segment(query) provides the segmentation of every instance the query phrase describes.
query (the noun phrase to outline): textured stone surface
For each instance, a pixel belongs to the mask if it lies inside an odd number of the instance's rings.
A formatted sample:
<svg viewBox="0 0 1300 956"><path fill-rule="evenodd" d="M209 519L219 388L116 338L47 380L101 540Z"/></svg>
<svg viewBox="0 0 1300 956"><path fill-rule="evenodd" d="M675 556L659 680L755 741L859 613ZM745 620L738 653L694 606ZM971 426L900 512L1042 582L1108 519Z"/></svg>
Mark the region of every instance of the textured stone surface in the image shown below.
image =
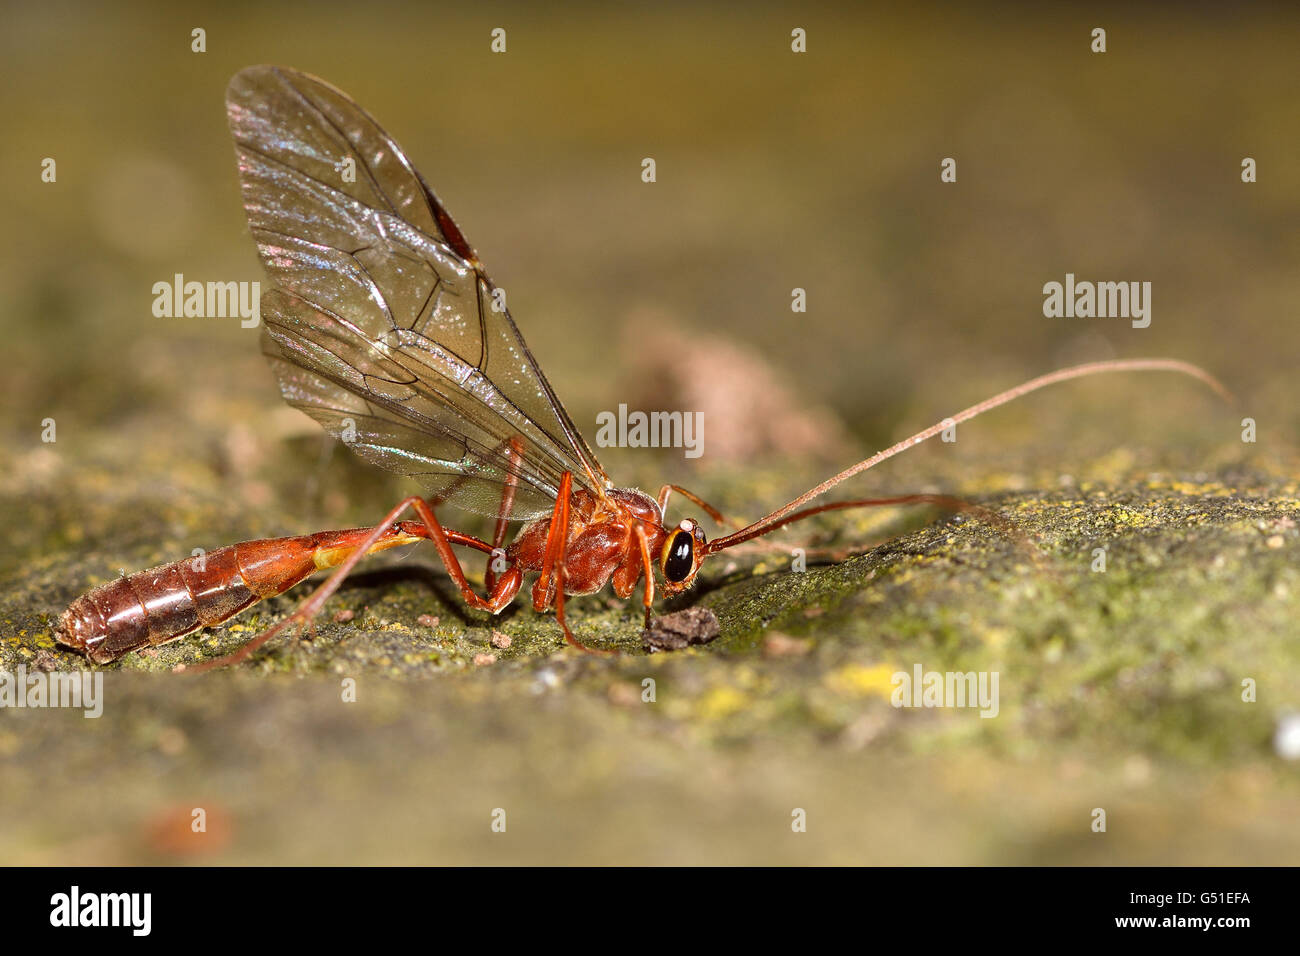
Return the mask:
<svg viewBox="0 0 1300 956"><path fill-rule="evenodd" d="M312 642L278 641L233 671L191 676L171 669L228 652L293 607L294 593L215 630L104 669L104 716L49 710L0 711L0 862L577 862L1294 863L1300 856L1300 772L1272 742L1287 712L1300 710L1295 268L1300 199L1287 158L1300 155L1293 25L1260 13L1167 22L1158 11L1113 16L1111 54L1093 58L1079 23L977 17L809 12L810 54L790 56L785 12L698 12L690 27L627 7L576 23L562 12L511 20L511 54L490 61L478 14L411 6L398 29L362 4L283 27L283 13L256 5L225 12L211 54L192 56L173 22L144 10L15 13L6 23L6 63L25 81L0 88L14 165L0 179L0 312L5 350L0 386L0 668L83 666L51 643L51 621L75 595L113 576L241 540L375 521L408 488L328 450L312 424L280 404L252 331L224 321L152 317L149 288L179 271L199 281L262 278L243 220L220 96L232 71L270 54L346 87L398 137L478 248L552 382L583 429L621 402L708 409L703 458L601 451L611 475L630 486L682 482L730 513L752 519L853 461L1000 389L1055 367L1095 358L1169 355L1207 365L1240 395L1235 409L1175 376L1123 377L1062 387L960 428L956 444L932 442L841 489L846 496L934 491L965 495L1006 515L1034 541L1033 553L988 526L923 510L838 514L782 534L780 546L712 559L694 591L668 608L709 607L722 625L714 643L650 657L640 649L640 606L597 596L569 604L579 638L624 652L613 659L580 655L522 601L497 620L465 610L427 547L378 558L335 597ZM1043 318L1040 287L1071 269L1084 278L1153 281L1153 324ZM999 672L999 713L891 707L893 673L925 671ZM764 403L727 398L779 395L800 440L754 420ZM753 459L724 461L709 439L748 430L762 442L722 442ZM33 157L58 156L58 186L38 186ZM939 158L959 156L959 183L938 183ZM653 149L660 180L641 183L638 160ZM1238 182L1244 154L1259 159L1260 182ZM793 286L808 289L808 313L789 312ZM189 832L194 807L207 811L207 837ZM1239 440L1244 417L1258 421L1258 443ZM791 571L797 544L808 545L806 572ZM44 419L57 421L57 443L39 441ZM1091 832L1094 808L1107 810L1107 833ZM671 353L645 355L668 327ZM790 832L795 808L807 811L807 833Z"/></svg>

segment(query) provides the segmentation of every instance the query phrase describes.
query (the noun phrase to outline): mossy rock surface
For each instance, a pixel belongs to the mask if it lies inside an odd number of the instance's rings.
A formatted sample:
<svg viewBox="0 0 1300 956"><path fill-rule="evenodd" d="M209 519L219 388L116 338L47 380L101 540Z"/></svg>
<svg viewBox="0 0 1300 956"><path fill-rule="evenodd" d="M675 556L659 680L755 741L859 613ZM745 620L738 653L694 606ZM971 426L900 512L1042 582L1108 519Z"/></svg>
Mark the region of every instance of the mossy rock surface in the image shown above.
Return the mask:
<svg viewBox="0 0 1300 956"><path fill-rule="evenodd" d="M723 630L712 645L650 656L641 649L639 605L596 596L569 604L582 639L623 652L609 659L566 649L552 620L519 603L498 619L465 610L429 550L381 561L342 588L310 641L281 639L233 670L191 676L174 669L229 652L294 606L290 594L228 624L104 667L104 716L35 709L7 711L0 733L8 805L40 808L5 827L0 853L8 861L136 862L195 857L226 862L666 861L791 862L1289 862L1300 846L1292 811L1300 780L1272 743L1299 680L1300 490L1294 481L1237 466L1216 474L1060 476L1051 492L998 491L967 496L1011 519L1017 535L968 516L923 511L839 515L804 530L806 571L788 549L713 560L695 591L671 605L711 607ZM105 542L123 540L133 569L187 550L182 529L229 512L215 481L197 498L153 487L75 512L52 486L24 500L56 542L43 554L35 543L4 592L0 667L77 669L85 662L51 642L51 618L111 560ZM892 707L894 673L923 671L998 673L998 711ZM185 835L195 806L219 821L212 841ZM751 472L719 478L716 492L736 502ZM789 826L795 808L808 811L809 831L794 839ZM506 810L509 839L497 839L490 826L494 809ZM1108 834L1090 832L1093 809L1107 810ZM1254 681L1256 702L1243 701L1243 681ZM824 561L817 549L857 552ZM81 469L78 488L99 483Z"/></svg>

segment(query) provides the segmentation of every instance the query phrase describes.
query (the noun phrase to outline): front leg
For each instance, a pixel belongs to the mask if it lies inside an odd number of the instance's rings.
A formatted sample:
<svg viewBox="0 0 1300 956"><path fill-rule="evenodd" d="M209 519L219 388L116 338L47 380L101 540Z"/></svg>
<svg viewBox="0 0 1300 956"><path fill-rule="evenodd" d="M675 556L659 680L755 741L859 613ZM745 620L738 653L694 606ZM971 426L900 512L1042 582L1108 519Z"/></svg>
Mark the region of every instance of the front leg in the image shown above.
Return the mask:
<svg viewBox="0 0 1300 956"><path fill-rule="evenodd" d="M554 604L557 622L561 627L567 643L587 653L612 654L616 651L595 649L584 645L575 638L567 624L564 612L566 578L565 557L570 528L570 501L572 481L572 474L566 471L562 477L548 533L540 576L533 586L532 592L534 609L539 612Z"/></svg>
<svg viewBox="0 0 1300 956"><path fill-rule="evenodd" d="M637 541L637 553L617 568L611 579L613 590L618 597L625 599L632 595L641 576L644 572L646 582L643 599L645 628L649 628L652 608L655 595L655 588L652 559L650 553L648 538L643 528L638 523L633 530Z"/></svg>

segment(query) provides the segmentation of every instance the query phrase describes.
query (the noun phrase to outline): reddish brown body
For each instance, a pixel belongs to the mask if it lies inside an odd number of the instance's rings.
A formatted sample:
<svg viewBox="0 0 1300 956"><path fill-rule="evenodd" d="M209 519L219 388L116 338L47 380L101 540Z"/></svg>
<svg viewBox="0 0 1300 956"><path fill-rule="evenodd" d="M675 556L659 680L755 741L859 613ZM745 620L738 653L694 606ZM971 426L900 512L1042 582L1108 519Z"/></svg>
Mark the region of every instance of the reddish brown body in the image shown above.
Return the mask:
<svg viewBox="0 0 1300 956"><path fill-rule="evenodd" d="M565 550L565 594L584 595L598 592L612 579L614 592L621 598L630 597L645 569L634 528L638 522L646 533L650 554L660 555L667 532L662 525L662 513L655 499L636 489L617 489L608 491L603 502L584 489L576 489L571 498L571 522ZM524 571L542 571L550 522L550 517L535 520L524 526L513 544L506 549L507 559ZM535 589L533 597L536 604L539 595Z"/></svg>
<svg viewBox="0 0 1300 956"><path fill-rule="evenodd" d="M494 549L487 542L416 521L392 522L372 545L366 542L376 531L368 528L245 542L213 551L202 560L188 559L119 578L73 601L56 625L56 639L102 664L111 662L136 649L167 643L202 627L220 624L259 601L285 592L316 571L338 566L364 548L359 556L444 535L447 541L491 554ZM548 547L552 569L563 554L564 595L594 594L611 581L618 596L629 597L644 573L653 573L645 562L636 528L640 527L650 554L659 554L667 537L659 502L636 489L612 489L601 499L580 488L570 495L568 532L562 545L551 537L552 517L538 519L523 526L514 543L504 549L507 569L498 577L489 572L491 596L480 606L496 614L516 596L525 572L541 572L533 591L533 605L540 610L556 605L556 573L548 573Z"/></svg>

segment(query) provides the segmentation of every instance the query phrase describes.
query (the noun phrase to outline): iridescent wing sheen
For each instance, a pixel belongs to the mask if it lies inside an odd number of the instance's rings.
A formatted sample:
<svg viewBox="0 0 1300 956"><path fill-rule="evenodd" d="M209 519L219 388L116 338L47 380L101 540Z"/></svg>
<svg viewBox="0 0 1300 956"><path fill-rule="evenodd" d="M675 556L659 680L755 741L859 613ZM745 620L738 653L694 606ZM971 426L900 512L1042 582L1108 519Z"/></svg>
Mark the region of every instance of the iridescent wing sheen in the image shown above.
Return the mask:
<svg viewBox="0 0 1300 956"><path fill-rule="evenodd" d="M248 224L273 287L262 295L263 345L287 402L306 412L366 460L421 481L431 496L483 514L497 516L503 489L514 475L517 490L510 518L532 518L551 511L563 471L572 471L575 483L602 495L609 481L539 368L507 310L495 308L494 287L464 235L394 141L346 95L318 79L283 67L257 66L236 73L226 94Z"/></svg>

